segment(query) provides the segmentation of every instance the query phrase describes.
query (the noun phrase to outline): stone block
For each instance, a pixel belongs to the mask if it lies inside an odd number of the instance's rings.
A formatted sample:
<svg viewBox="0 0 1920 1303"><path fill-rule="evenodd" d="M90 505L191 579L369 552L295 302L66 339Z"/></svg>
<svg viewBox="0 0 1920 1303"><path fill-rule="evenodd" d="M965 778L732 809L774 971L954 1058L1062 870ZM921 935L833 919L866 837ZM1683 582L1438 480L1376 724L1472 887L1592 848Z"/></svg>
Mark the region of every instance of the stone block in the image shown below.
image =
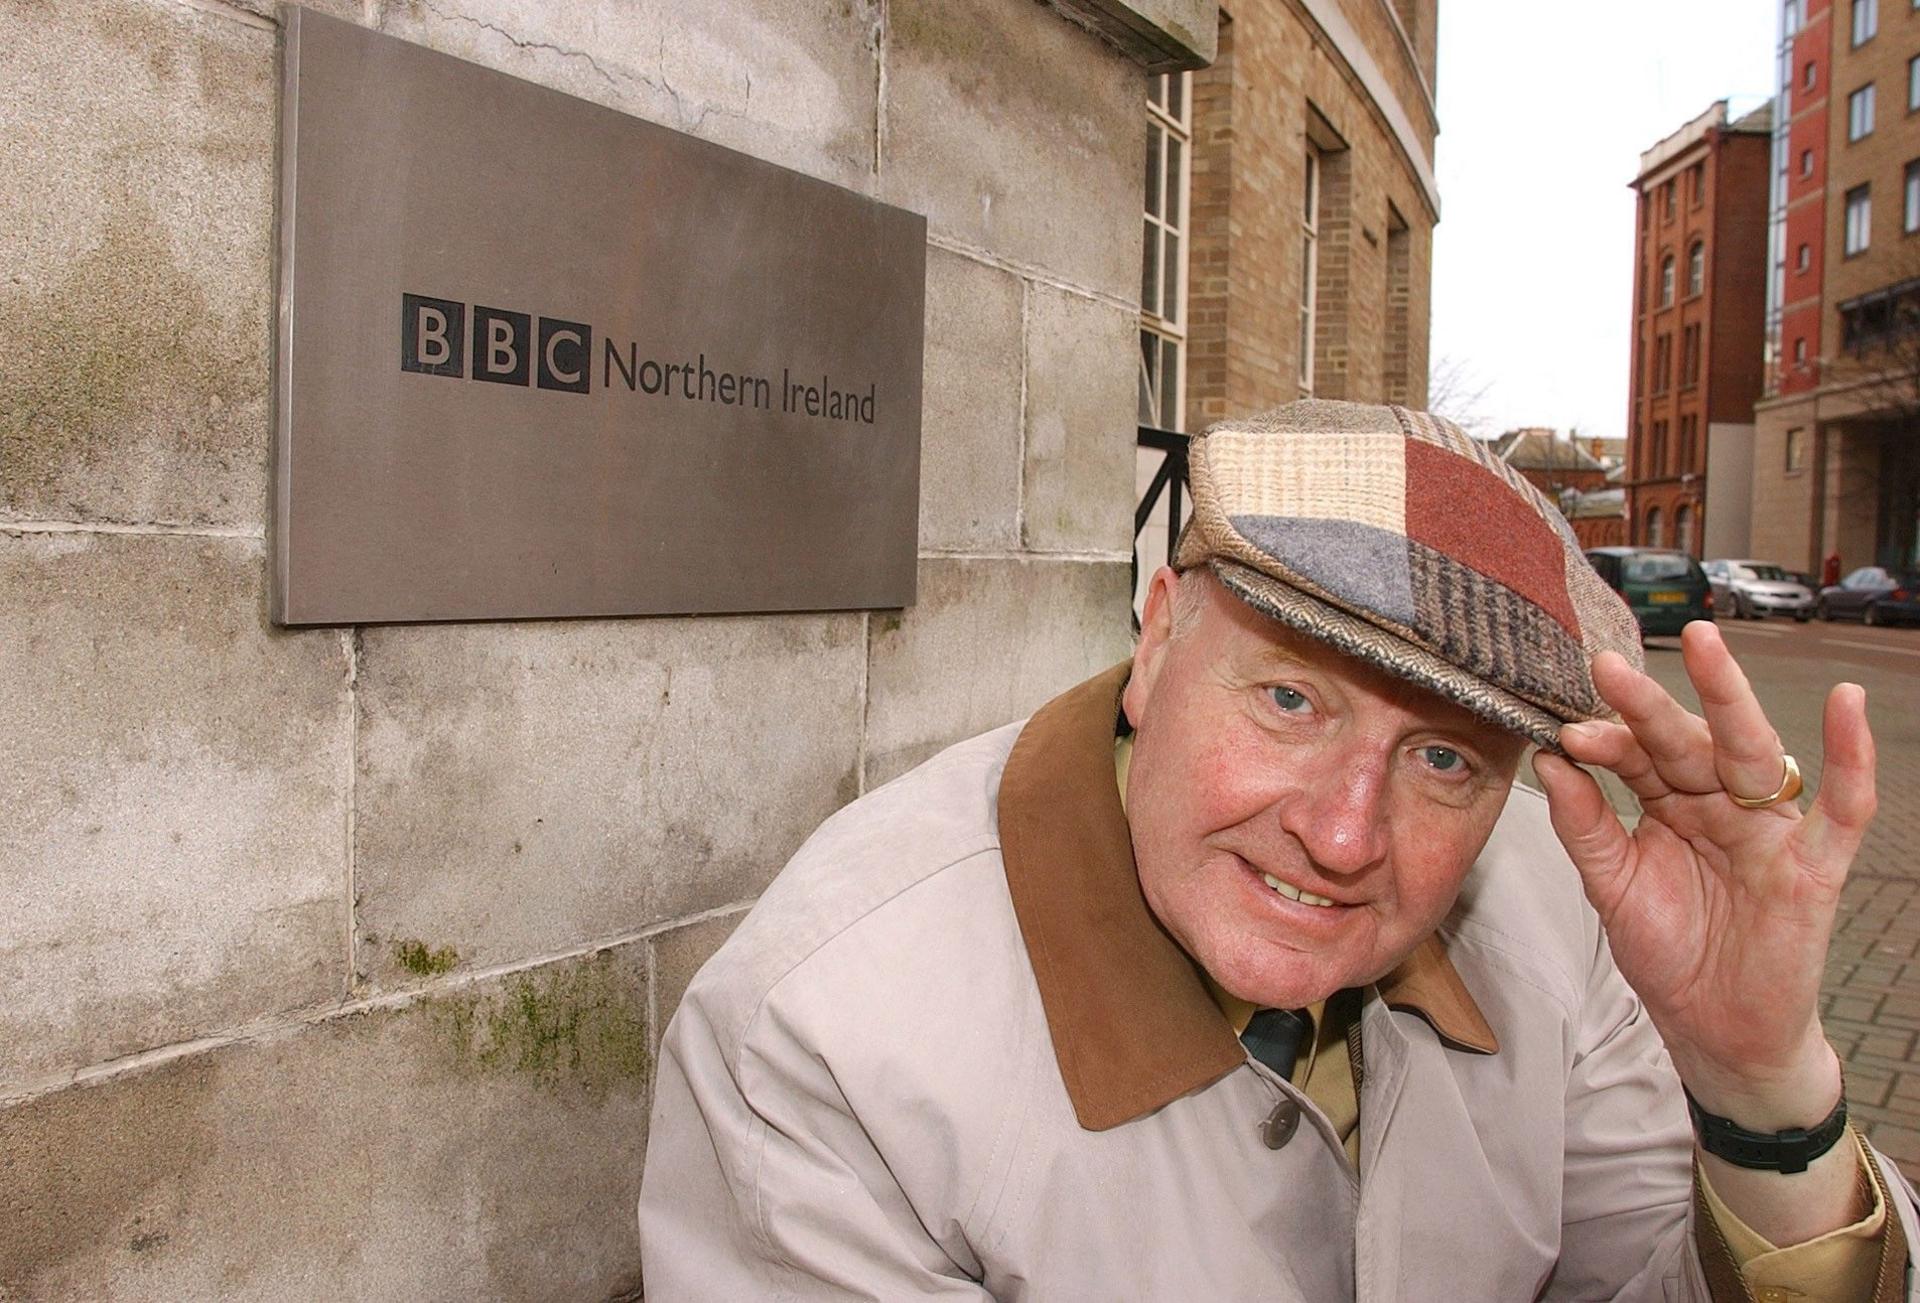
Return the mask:
<svg viewBox="0 0 1920 1303"><path fill-rule="evenodd" d="M1028 322L1024 468L1023 540L1028 550L1127 553L1132 543L1136 458L1135 377L1139 366L1138 315L1103 302L1038 285L1032 288Z"/></svg>
<svg viewBox="0 0 1920 1303"><path fill-rule="evenodd" d="M928 249L919 542L924 549L1011 549L1017 545L1021 460L1023 286L1017 276L936 247Z"/></svg>
<svg viewBox="0 0 1920 1303"><path fill-rule="evenodd" d="M633 946L468 984L454 984L415 1002L348 1013L0 1107L0 1299L605 1299L639 1287L634 1217L647 1122L646 986L642 948Z"/></svg>
<svg viewBox="0 0 1920 1303"><path fill-rule="evenodd" d="M338 631L286 633L265 625L263 544L255 540L162 536L0 533L0 865L5 865L8 901L0 923L0 1088L133 1052L203 1035L272 1013L340 998L347 976L346 822L351 728L346 649Z"/></svg>
<svg viewBox="0 0 1920 1303"><path fill-rule="evenodd" d="M873 191L879 0L851 0L833 5L736 4L721 0L571 0L533 5L517 0L383 0L378 25L392 34L859 191Z"/></svg>
<svg viewBox="0 0 1920 1303"><path fill-rule="evenodd" d="M869 788L901 774L956 741L1023 717L1058 693L1129 656L1132 647L1126 562L1031 559L927 558L920 563L918 605L897 615L874 616L869 660L866 780Z"/></svg>
<svg viewBox="0 0 1920 1303"><path fill-rule="evenodd" d="M856 795L862 616L825 615L392 627L365 630L359 667L361 727L356 796L357 966L362 977L383 984L409 981L460 965L504 963L620 934L755 896L822 818Z"/></svg>
<svg viewBox="0 0 1920 1303"><path fill-rule="evenodd" d="M1140 279L1145 73L1094 35L1030 0L893 0L888 9L880 179L881 197L928 216L931 231L1117 298L1137 302Z"/></svg>
<svg viewBox="0 0 1920 1303"><path fill-rule="evenodd" d="M135 0L59 0L8 6L0 63L0 245L0 518L261 526L266 496L275 94L275 32L263 26L182 5Z"/></svg>
<svg viewBox="0 0 1920 1303"><path fill-rule="evenodd" d="M1149 71L1157 73L1201 68L1213 62L1218 42L1218 0L1050 0L1055 6L1098 33Z"/></svg>
<svg viewBox="0 0 1920 1303"><path fill-rule="evenodd" d="M745 916L745 910L712 916L654 935L649 942L653 950L652 988L655 1000L654 1042L656 1046L691 981L700 968L727 939Z"/></svg>

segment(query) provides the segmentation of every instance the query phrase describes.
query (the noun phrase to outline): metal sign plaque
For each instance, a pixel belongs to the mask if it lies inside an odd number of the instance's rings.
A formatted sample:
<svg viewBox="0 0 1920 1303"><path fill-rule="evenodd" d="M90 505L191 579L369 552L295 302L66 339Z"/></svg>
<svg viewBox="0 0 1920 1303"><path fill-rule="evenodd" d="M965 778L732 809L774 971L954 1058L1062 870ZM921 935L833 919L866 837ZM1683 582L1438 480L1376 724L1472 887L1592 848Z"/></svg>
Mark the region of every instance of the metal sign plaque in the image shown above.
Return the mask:
<svg viewBox="0 0 1920 1303"><path fill-rule="evenodd" d="M915 596L926 220L842 188L433 51L289 5L284 28L272 615L284 624L903 607Z"/></svg>

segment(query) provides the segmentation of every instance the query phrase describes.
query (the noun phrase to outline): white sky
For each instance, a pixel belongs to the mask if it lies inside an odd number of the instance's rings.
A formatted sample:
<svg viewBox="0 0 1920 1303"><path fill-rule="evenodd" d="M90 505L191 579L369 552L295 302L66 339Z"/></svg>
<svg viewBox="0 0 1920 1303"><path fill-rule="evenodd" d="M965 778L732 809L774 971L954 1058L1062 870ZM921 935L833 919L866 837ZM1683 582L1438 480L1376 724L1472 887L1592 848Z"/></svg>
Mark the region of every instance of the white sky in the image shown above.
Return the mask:
<svg viewBox="0 0 1920 1303"><path fill-rule="evenodd" d="M1724 96L1734 116L1757 106L1771 93L1779 0L1621 0L1603 5L1554 0L1439 0L1437 175L1443 215L1434 235L1432 357L1457 359L1488 390L1478 405L1488 435L1521 425L1578 426L1585 434L1625 434L1631 312L1634 213L1629 189L1641 152Z"/></svg>

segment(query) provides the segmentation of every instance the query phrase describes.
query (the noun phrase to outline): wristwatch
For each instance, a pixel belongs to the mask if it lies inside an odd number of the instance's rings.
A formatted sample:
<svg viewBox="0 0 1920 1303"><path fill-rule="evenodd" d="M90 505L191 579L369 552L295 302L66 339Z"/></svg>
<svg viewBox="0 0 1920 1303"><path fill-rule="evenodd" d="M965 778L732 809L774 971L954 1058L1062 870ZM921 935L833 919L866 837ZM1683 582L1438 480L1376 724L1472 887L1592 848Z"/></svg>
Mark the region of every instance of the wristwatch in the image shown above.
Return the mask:
<svg viewBox="0 0 1920 1303"><path fill-rule="evenodd" d="M1828 1117L1812 1128L1791 1128L1773 1133L1756 1132L1743 1128L1732 1120L1705 1112L1688 1090L1683 1089L1698 1141L1703 1150L1739 1167L1791 1174L1805 1171L1811 1162L1830 1150L1844 1134L1848 1120L1844 1085L1839 1099Z"/></svg>

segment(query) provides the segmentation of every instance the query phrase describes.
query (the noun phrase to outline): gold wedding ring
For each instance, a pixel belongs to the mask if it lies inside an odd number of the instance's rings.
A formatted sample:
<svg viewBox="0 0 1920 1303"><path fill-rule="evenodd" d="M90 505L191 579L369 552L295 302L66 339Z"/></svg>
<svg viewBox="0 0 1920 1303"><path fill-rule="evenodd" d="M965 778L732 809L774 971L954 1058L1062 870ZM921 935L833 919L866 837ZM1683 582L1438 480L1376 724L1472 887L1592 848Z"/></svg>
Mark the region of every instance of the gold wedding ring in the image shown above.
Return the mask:
<svg viewBox="0 0 1920 1303"><path fill-rule="evenodd" d="M1729 798L1739 806L1749 809L1762 809L1793 800L1803 792L1803 784L1799 768L1793 756L1783 753L1784 774L1779 787L1769 795L1755 798L1743 797L1728 790Z"/></svg>

